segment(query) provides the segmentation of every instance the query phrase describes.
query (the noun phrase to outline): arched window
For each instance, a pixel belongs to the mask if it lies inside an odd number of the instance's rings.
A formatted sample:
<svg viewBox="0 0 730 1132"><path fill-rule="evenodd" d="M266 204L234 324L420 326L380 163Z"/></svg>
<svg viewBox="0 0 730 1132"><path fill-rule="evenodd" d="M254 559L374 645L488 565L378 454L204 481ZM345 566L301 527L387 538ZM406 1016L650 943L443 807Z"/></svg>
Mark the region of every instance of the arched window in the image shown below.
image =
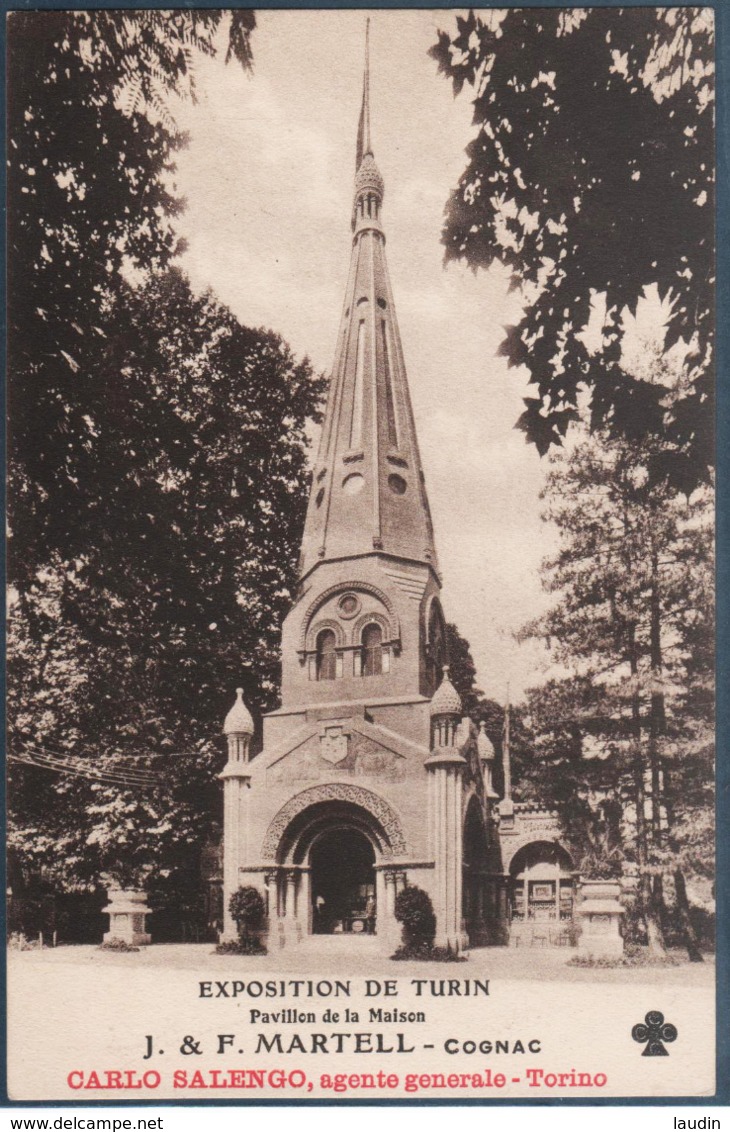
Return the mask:
<svg viewBox="0 0 730 1132"><path fill-rule="evenodd" d="M376 624L369 624L364 629L362 635L362 661L361 670L363 676L380 675L383 671L382 629Z"/></svg>
<svg viewBox="0 0 730 1132"><path fill-rule="evenodd" d="M328 629L321 632L317 637L316 660L317 680L334 680L336 676L337 659L336 654L336 639L333 631Z"/></svg>
<svg viewBox="0 0 730 1132"><path fill-rule="evenodd" d="M427 679L432 696L441 681L443 665L447 663L447 657L443 618L438 601L433 601L430 612L428 630L427 671Z"/></svg>

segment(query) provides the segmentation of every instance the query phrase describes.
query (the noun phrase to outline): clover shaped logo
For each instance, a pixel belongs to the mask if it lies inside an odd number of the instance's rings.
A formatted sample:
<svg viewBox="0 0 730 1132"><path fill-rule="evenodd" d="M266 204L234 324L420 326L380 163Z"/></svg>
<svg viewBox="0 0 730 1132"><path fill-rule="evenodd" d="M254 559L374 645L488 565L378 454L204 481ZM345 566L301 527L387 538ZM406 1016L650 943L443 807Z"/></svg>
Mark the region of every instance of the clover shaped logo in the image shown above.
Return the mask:
<svg viewBox="0 0 730 1132"><path fill-rule="evenodd" d="M632 1038L639 1043L646 1043L642 1056L668 1056L668 1052L663 1043L675 1041L678 1035L677 1027L670 1023L665 1023L663 1014L658 1011L649 1011L645 1016L645 1022L634 1025L631 1032Z"/></svg>

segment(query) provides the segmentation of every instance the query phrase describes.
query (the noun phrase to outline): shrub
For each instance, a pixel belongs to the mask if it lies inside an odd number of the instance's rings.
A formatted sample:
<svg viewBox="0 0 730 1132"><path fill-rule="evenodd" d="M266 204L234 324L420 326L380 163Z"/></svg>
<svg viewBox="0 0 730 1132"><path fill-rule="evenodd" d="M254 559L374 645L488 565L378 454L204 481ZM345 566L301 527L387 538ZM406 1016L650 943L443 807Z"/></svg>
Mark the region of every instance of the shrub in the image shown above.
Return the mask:
<svg viewBox="0 0 730 1132"><path fill-rule="evenodd" d="M23 932L12 932L8 939L8 947L12 950L17 950L21 951L34 950L39 947L39 941L32 941L28 939Z"/></svg>
<svg viewBox="0 0 730 1132"><path fill-rule="evenodd" d="M139 952L140 948L130 944L120 938L116 937L102 943L98 948L100 950L105 950L117 952L128 953Z"/></svg>
<svg viewBox="0 0 730 1132"><path fill-rule="evenodd" d="M427 946L419 948L411 948L403 944L390 958L395 961L418 960L426 960L430 962L467 962L466 957L449 948Z"/></svg>
<svg viewBox="0 0 730 1132"><path fill-rule="evenodd" d="M225 941L218 944L215 949L215 954L228 955L232 954L239 955L263 955L267 954L267 949L256 937L250 937L246 939L241 939L233 941Z"/></svg>
<svg viewBox="0 0 730 1132"><path fill-rule="evenodd" d="M239 937L239 953L246 954L261 954L263 949L259 938L259 934L263 928L265 917L265 907L263 898L259 890L252 886L241 886L232 895L229 902L229 910L237 925Z"/></svg>
<svg viewBox="0 0 730 1132"><path fill-rule="evenodd" d="M431 900L428 894L417 886L410 886L405 888L397 895L395 903L395 919L403 925L403 947L414 955L432 950L436 929L436 919Z"/></svg>
<svg viewBox="0 0 730 1132"><path fill-rule="evenodd" d="M678 961L673 955L652 955L646 947L634 944L627 944L623 954L616 956L604 956L578 955L571 958L567 961L566 966L593 968L661 967L672 967L678 965Z"/></svg>

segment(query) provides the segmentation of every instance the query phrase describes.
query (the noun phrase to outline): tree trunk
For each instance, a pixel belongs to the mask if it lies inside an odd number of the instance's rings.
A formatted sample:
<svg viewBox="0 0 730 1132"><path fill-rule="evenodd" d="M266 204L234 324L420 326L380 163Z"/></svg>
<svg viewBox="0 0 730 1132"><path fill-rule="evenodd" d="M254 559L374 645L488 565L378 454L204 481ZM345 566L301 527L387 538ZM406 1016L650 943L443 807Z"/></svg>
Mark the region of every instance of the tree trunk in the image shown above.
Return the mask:
<svg viewBox="0 0 730 1132"><path fill-rule="evenodd" d="M650 624L650 659L652 679L649 728L649 760L651 776L651 827L653 844L658 847L662 845L665 831L662 811L665 800L665 788L663 762L659 748L659 737L666 729L665 698L661 683L663 668L661 633L661 611L659 566L657 549L652 545L651 556ZM653 884L653 903L659 922L663 923L665 911L663 877L655 876Z"/></svg>
<svg viewBox="0 0 730 1132"><path fill-rule="evenodd" d="M632 722L634 754L632 766L636 815L637 860L639 871L639 907L646 929L649 952L655 955L666 954L662 928L653 897L651 879L649 872L648 836L646 816L646 794L644 778L644 763L641 746L641 704L638 690L634 690L632 697ZM635 627L630 624L628 631L630 665L632 676L637 677L638 667Z"/></svg>
<svg viewBox="0 0 730 1132"><path fill-rule="evenodd" d="M659 750L659 736L664 733L666 724L665 699L661 683L663 668L661 634L661 610L659 569L658 554L656 548L652 546L651 557L650 620L650 658L652 681L650 704L649 739L649 759L651 771L652 837L655 844L661 844L662 830L662 803L663 799L662 762Z"/></svg>
<svg viewBox="0 0 730 1132"><path fill-rule="evenodd" d="M690 962L704 962L694 928L691 921L690 910L686 890L685 878L681 867L674 870L674 877L676 905L687 951Z"/></svg>

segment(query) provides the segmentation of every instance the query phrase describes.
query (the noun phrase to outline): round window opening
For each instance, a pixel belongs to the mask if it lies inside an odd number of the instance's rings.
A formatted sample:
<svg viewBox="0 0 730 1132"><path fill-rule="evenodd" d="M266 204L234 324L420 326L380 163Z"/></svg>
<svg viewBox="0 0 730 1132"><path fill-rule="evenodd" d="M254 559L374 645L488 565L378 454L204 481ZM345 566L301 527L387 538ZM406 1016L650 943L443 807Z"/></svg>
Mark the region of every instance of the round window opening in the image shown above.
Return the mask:
<svg viewBox="0 0 730 1132"><path fill-rule="evenodd" d="M360 602L356 595L352 593L346 593L338 600L338 609L341 616L346 619L350 619L356 615L360 608Z"/></svg>
<svg viewBox="0 0 730 1132"><path fill-rule="evenodd" d="M397 495L401 495L405 494L407 487L406 481L400 476L396 474L391 474L388 478L388 484L392 492Z"/></svg>
<svg viewBox="0 0 730 1132"><path fill-rule="evenodd" d="M360 492L364 485L364 477L358 473L353 473L345 477L342 484L343 489L347 494L354 495Z"/></svg>

